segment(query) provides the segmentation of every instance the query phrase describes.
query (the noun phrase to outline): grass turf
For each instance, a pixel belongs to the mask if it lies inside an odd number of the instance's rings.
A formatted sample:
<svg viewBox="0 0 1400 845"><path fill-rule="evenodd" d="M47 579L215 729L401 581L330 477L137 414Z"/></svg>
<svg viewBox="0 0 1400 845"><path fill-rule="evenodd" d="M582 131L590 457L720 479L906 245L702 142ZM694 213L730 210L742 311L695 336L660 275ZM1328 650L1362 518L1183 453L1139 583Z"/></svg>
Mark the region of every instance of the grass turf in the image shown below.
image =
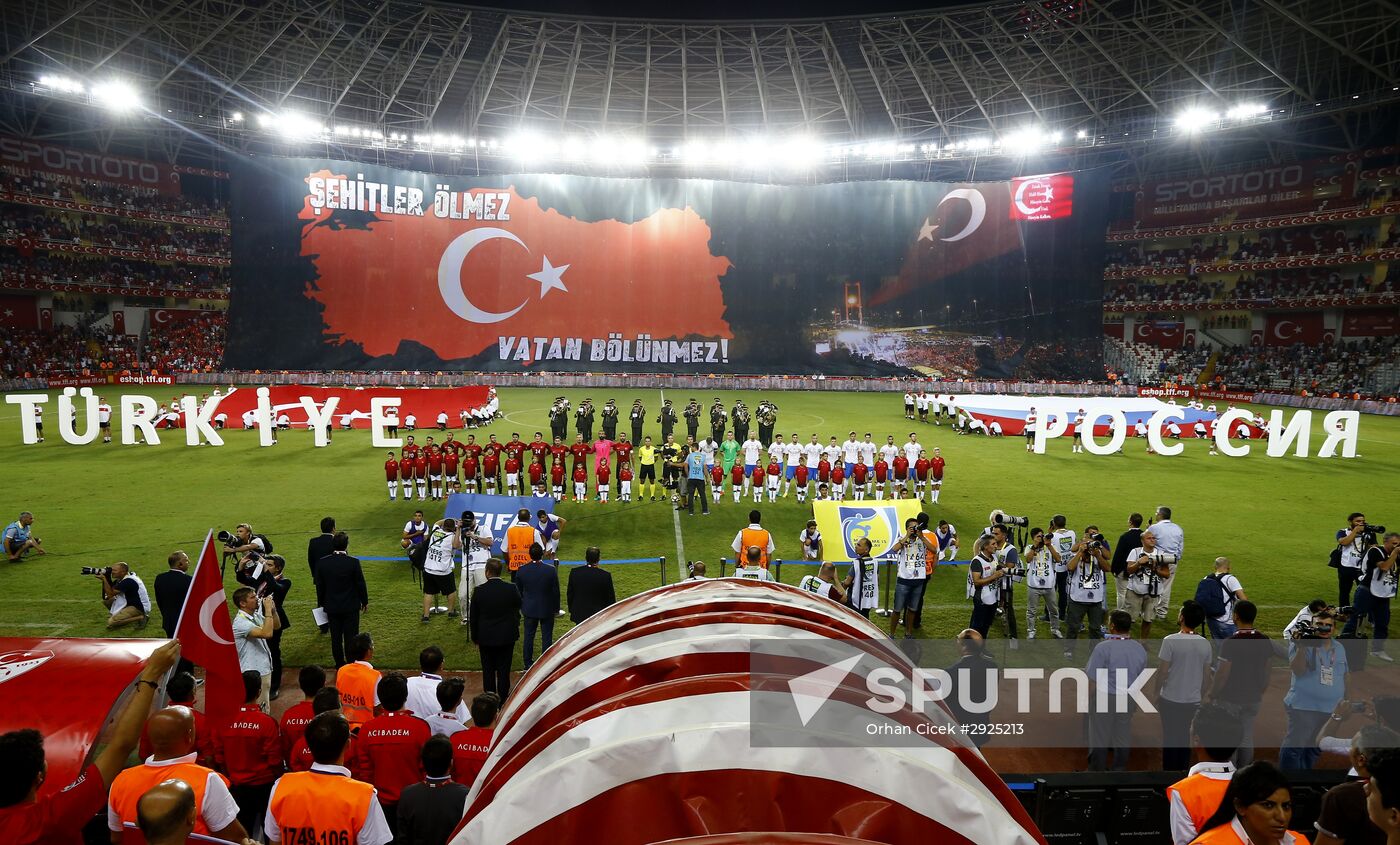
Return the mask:
<svg viewBox="0 0 1400 845"><path fill-rule="evenodd" d="M206 531L249 522L287 558L294 586L286 603L294 625L282 639L285 664L330 663L329 646L309 619L314 602L303 548L328 513L352 536L352 554L397 556L399 530L417 504L389 503L382 475L383 452L371 446L368 431L336 432L331 448L314 449L309 431L286 432L276 448L259 449L255 432L228 431L224 447L185 447L182 432L172 432L159 447L69 446L58 437L55 406L50 404L47 443L22 446L16 406L0 406L0 461L8 469L3 522L28 509L49 554L6 566L9 587L0 598L0 636L108 637L97 585L77 570L125 559L150 585L176 547L196 556ZM1071 455L1068 438L1052 443L1046 455L1028 455L1020 439L956 436L947 428L904 421L900 394L779 392L768 397L780 405L778 432L844 438L851 429L903 442L912 427L929 446L939 445L948 463L942 499L931 514L952 521L968 545L994 507L1025 515L1042 528L1052 513L1065 513L1076 531L1093 522L1113 541L1126 526L1127 514L1169 504L1186 533L1186 554L1173 594L1176 603L1188 598L1217 555L1229 556L1250 598L1261 606L1261 628L1274 633L1310 598L1336 596L1335 575L1325 565L1333 533L1354 509L1385 525L1400 525L1400 494L1394 481L1400 468L1400 419L1362 416L1358 459L1267 458L1258 442L1248 458L1208 457L1206 443L1187 441L1185 454L1172 458L1145 454L1142 442L1130 440L1122 455ZM559 504L557 511L569 520L560 556L574 560L595 543L607 558L666 556L671 582L680 577L685 557L713 562L726 555L751 506L726 496L708 517L676 515L668 502ZM405 563L365 562L372 604L360 624L375 635L377 666L415 669L420 648L437 643L448 653L448 669L478 669L477 655L455 620L439 617L420 625L421 599ZM950 637L968 624L964 569L945 567L929 586L922 631L926 637ZM495 432L503 442L516 430L528 441L535 430L547 431L546 408L556 389L502 389L503 418L477 436ZM797 557L796 539L811 511L789 499L761 507L782 558ZM620 597L658 585L656 565L611 566ZM654 418L663 398L658 391L592 391L596 404L613 397L624 412L638 396ZM680 407L693 395L706 406L716 394L730 407L740 393L683 391L666 393ZM118 632L114 636L162 636L158 615L144 631ZM785 566L782 579L793 584L810 568ZM137 388L160 399L177 394L175 389ZM443 516L441 502L421 505L431 519ZM1321 413L1314 414L1313 449L1320 443ZM660 427L649 421L645 432L658 437ZM744 400L753 408L761 396L747 393ZM111 400L123 391L112 387L103 393ZM555 636L570 624L561 618ZM576 405L584 391L569 394Z"/></svg>

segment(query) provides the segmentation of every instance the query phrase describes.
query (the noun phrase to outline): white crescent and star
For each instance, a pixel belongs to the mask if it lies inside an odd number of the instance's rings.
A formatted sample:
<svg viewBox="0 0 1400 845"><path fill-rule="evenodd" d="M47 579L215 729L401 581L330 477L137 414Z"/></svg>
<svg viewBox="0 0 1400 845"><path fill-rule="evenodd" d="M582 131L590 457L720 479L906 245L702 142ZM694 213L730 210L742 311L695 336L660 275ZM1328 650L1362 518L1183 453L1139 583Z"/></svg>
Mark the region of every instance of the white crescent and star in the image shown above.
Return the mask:
<svg viewBox="0 0 1400 845"><path fill-rule="evenodd" d="M1020 182L1014 194L1013 200L1018 210L1028 218L1045 212L1053 200L1053 186L1044 180L1036 179L1032 179ZM1024 200L1024 194L1030 185L1035 185L1041 188L1044 194L1042 205L1034 206L1027 206Z"/></svg>
<svg viewBox="0 0 1400 845"><path fill-rule="evenodd" d="M502 238L512 241L529 251L528 246L510 231L494 227L482 227L464 233L453 240L443 252L438 269L439 290L444 302L451 311L464 320L476 323L489 324L504 321L521 311L529 302L528 297L513 309L501 312L488 311L480 308L470 301L461 283L461 273L465 260L475 247L487 241ZM571 265L565 264L554 266L545 255L541 270L526 277L539 282L541 300L551 290L569 291L562 281L562 275Z"/></svg>
<svg viewBox="0 0 1400 845"><path fill-rule="evenodd" d="M1290 320L1284 320L1276 324L1274 328L1274 334L1277 339L1286 340L1296 336L1302 333L1302 327ZM1297 330L1292 332L1286 336L1282 333L1283 327L1290 325L1294 326Z"/></svg>
<svg viewBox="0 0 1400 845"><path fill-rule="evenodd" d="M969 203L971 213L968 222L960 232L948 237L939 237L938 240L945 242L955 242L966 238L978 229L986 215L986 199L980 192L974 189L955 189L947 193L938 204L939 208L950 199L963 199ZM919 239L932 241L941 224L932 224L930 219L926 218L920 230Z"/></svg>
<svg viewBox="0 0 1400 845"><path fill-rule="evenodd" d="M158 324L163 324L169 320L169 316L167 311L163 309L158 309L153 314L153 321Z"/></svg>
<svg viewBox="0 0 1400 845"><path fill-rule="evenodd" d="M222 645L232 645L233 641L222 638L213 628L213 614L215 610L224 608L225 597L221 591L212 593L205 599L200 608L197 619L203 633L211 640Z"/></svg>

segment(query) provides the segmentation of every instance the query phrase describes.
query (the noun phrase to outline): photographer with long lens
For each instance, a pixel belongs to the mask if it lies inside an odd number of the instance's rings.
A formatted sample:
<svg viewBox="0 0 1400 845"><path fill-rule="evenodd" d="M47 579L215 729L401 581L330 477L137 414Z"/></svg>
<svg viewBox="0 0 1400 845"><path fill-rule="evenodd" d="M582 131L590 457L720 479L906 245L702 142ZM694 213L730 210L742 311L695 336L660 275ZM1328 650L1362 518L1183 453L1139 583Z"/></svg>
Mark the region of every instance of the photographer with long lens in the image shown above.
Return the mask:
<svg viewBox="0 0 1400 845"><path fill-rule="evenodd" d="M1032 528L1031 533L1031 543L1025 547L1022 557L1026 566L1027 598L1026 617L1027 639L1036 640L1038 619L1043 609L1047 611L1050 631L1055 638L1063 638L1058 614L1056 596L1056 578L1055 565L1061 563L1059 552L1041 528Z"/></svg>
<svg viewBox="0 0 1400 845"><path fill-rule="evenodd" d="M485 566L491 556L493 537L487 526L476 519L474 512L467 510L461 513L458 527L463 558L462 577L458 589L458 604L461 610L461 625L468 625L470 620L469 616L470 602L476 588L486 582Z"/></svg>
<svg viewBox="0 0 1400 845"><path fill-rule="evenodd" d="M1068 602L1065 619L1065 642L1064 657L1073 660L1077 645L1077 638L1087 616L1089 640L1102 640L1105 614L1106 578L1111 569L1110 549L1106 540L1092 524L1086 528L1082 538L1071 547L1066 563L1068 574Z"/></svg>
<svg viewBox="0 0 1400 845"><path fill-rule="evenodd" d="M1378 535L1374 532L1363 532L1362 541L1365 550L1362 557L1361 577L1356 586L1351 613L1342 632L1342 638L1352 637L1363 618L1369 619L1372 625L1370 656L1385 662L1395 662L1384 650L1388 634L1391 600L1396 594L1400 569L1396 565L1400 560L1400 533L1392 532L1385 534L1382 542L1378 542ZM1380 526L1366 526L1370 528L1384 528Z"/></svg>
<svg viewBox="0 0 1400 845"><path fill-rule="evenodd" d="M108 630L134 624L139 628L145 626L150 612L151 602L144 582L132 572L126 562L117 562L111 566L102 568L82 567L81 574L98 578L102 586L102 601L109 611Z"/></svg>
<svg viewBox="0 0 1400 845"><path fill-rule="evenodd" d="M1365 514L1357 512L1349 515L1347 519L1348 527L1337 531L1336 536L1336 546L1333 550L1329 560L1329 566L1337 569L1339 597L1338 607L1352 605L1352 587L1361 576L1362 558L1366 550L1364 544L1367 525ZM1380 527L1381 531L1372 533L1384 533L1384 528Z"/></svg>
<svg viewBox="0 0 1400 845"><path fill-rule="evenodd" d="M924 593L927 587L929 571L926 562L927 551L936 551L936 544L931 545L922 532L917 518L911 517L905 520L905 533L892 544L888 550L887 555L899 554L893 608L890 620L890 634L893 639L902 618L905 638L911 638L914 624L915 609L921 606Z"/></svg>
<svg viewBox="0 0 1400 845"><path fill-rule="evenodd" d="M1140 639L1148 640L1161 590L1174 573L1177 560L1175 556L1160 549L1157 544L1158 538L1155 528L1151 527L1143 530L1141 537L1142 546L1129 553L1126 569L1128 591L1124 598L1123 607L1140 625Z"/></svg>
<svg viewBox="0 0 1400 845"><path fill-rule="evenodd" d="M1336 616L1332 608L1324 608L1313 614L1310 621L1294 623L1294 636L1288 647L1292 682L1284 699L1287 728L1279 753L1279 767L1286 770L1310 770L1322 752L1315 744L1318 733L1345 695L1348 666L1346 651L1333 640Z"/></svg>

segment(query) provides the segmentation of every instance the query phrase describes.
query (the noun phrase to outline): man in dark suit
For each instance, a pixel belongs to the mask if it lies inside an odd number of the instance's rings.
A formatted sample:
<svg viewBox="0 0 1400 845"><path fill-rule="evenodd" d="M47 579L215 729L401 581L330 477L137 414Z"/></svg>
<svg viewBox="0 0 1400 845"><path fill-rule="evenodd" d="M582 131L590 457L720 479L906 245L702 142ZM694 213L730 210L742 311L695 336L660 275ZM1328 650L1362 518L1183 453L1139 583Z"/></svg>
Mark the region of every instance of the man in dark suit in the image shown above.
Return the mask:
<svg viewBox="0 0 1400 845"><path fill-rule="evenodd" d="M327 615L334 661L337 668L345 664L346 646L359 632L359 617L361 612L367 609L368 599L367 588L360 561L347 553L349 540L348 535L341 530L333 536L332 553L316 562L315 583L318 603Z"/></svg>
<svg viewBox="0 0 1400 845"><path fill-rule="evenodd" d="M567 602L571 620L577 624L614 603L616 599L611 573L599 567L600 553L599 547L589 547L585 553L586 566L570 571L567 590Z"/></svg>
<svg viewBox="0 0 1400 845"><path fill-rule="evenodd" d="M485 565L486 581L475 589L470 606L470 639L478 646L482 666L484 692L495 692L504 702L510 691L510 675L515 643L519 637L521 597L515 585L501 579L502 563L493 557Z"/></svg>
<svg viewBox="0 0 1400 845"><path fill-rule="evenodd" d="M320 525L322 534L310 539L308 545L308 564L313 583L316 583L316 563L333 552L333 538L335 530L335 518L327 516L322 519ZM327 633L328 625L321 625L320 632Z"/></svg>
<svg viewBox="0 0 1400 845"><path fill-rule="evenodd" d="M554 619L560 608L560 593L558 571L556 567L543 561L543 548L535 542L529 549L530 561L517 571L515 580L521 596L521 608L524 619L524 644L523 648L524 668L527 672L534 662L535 631L538 627L541 632L541 654L552 645Z"/></svg>
<svg viewBox="0 0 1400 845"><path fill-rule="evenodd" d="M188 573L189 561L188 555L182 551L175 551L168 558L168 570L155 577L153 584L156 603L162 617L162 626L168 639L175 637L178 620L192 580ZM176 671L192 672L194 665L189 661L181 657Z"/></svg>

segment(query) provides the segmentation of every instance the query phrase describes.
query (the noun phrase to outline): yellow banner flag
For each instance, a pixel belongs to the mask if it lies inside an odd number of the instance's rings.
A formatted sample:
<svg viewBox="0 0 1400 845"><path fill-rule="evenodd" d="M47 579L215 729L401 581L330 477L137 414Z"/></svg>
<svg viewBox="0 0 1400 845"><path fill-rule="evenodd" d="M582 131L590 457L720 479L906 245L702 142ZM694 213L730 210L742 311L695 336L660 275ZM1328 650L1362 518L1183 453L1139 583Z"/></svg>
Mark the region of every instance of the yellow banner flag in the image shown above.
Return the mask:
<svg viewBox="0 0 1400 845"><path fill-rule="evenodd" d="M856 558L855 541L864 538L871 542L871 557L880 557L904 532L904 521L921 513L921 502L916 499L882 501L817 501L813 503L815 519L823 539L823 559L830 561L846 561Z"/></svg>

